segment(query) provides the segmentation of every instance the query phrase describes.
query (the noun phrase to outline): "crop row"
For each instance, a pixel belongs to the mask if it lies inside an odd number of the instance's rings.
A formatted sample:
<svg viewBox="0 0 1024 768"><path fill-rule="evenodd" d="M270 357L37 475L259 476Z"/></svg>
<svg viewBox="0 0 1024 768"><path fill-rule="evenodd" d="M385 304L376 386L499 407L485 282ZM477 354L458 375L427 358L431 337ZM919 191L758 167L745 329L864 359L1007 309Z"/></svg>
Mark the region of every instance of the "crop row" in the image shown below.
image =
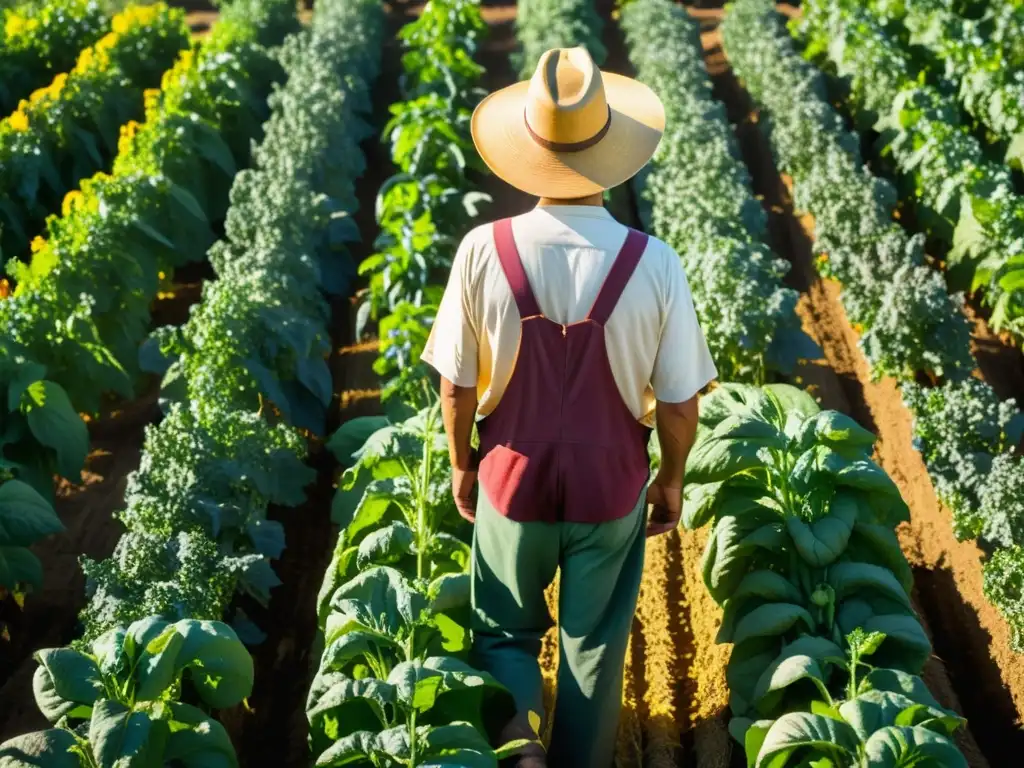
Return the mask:
<svg viewBox="0 0 1024 768"><path fill-rule="evenodd" d="M373 368L384 381L383 396L423 406L430 398L423 387L425 372L419 360L442 295L440 281L448 273L460 237L467 231L466 222L477 215L479 205L491 199L473 188L470 173L487 171L475 152L469 131L472 108L482 95L477 83L484 70L473 60L480 38L486 27L474 0L447 0L427 5L419 19L405 26L398 35L407 48L402 58L404 99L390 106L392 116L383 133L391 145L391 158L398 171L381 186L376 203L376 217L380 232L374 243L375 252L359 264L359 273L368 279L368 288L361 293L356 333L360 337L370 321L378 322L379 356Z"/></svg>
<svg viewBox="0 0 1024 768"><path fill-rule="evenodd" d="M652 163L633 180L644 229L665 241L680 254L693 294L699 317L721 377L729 381L764 382L768 371L791 374L798 360L819 358L821 351L803 332L795 310L798 294L781 283L790 266L765 245L767 218L762 206L754 196L723 106L711 97L711 86L700 57L697 27L660 0L636 0L623 8L622 23L638 77L661 95L667 114L667 132ZM650 29L669 30L651 43Z"/></svg>
<svg viewBox="0 0 1024 768"><path fill-rule="evenodd" d="M810 396L786 385L754 386L724 383L702 399L699 433L685 471L684 526L693 529L713 524L703 562L704 583L724 611L717 642L734 644L726 671L732 712L731 732L744 745L749 766L785 766L800 760L831 760L834 765L851 766L864 754L880 762L897 763L922 748L936 766L967 765L949 737L961 720L940 707L917 676L930 652L930 642L915 616L908 598L913 579L893 529L908 513L897 488L870 457L875 438L841 413L821 410ZM683 156L672 186L653 199L656 207L677 194L683 201L715 187L701 166L707 158L711 176L730 179L728 205L715 206L713 197L702 217L709 227L742 231L742 242L762 247L763 217L749 191L724 114L710 99L711 84L701 62L698 31L683 11L662 0L636 0L622 12L632 60L641 78L658 85L670 117L670 146L721 147L699 158ZM703 305L712 297L726 315L743 299L743 291L706 293L698 282L694 294ZM664 157L657 158L653 175L666 174ZM766 283L778 290L779 267Z"/></svg>
<svg viewBox="0 0 1024 768"><path fill-rule="evenodd" d="M148 329L150 303L156 295L162 274L179 264L200 258L214 237L209 222L223 216L231 176L249 154L248 142L258 135L261 100L278 70L260 41L280 40L289 22L249 1L232 4L204 46L183 52L174 68L165 73L159 95L149 99L143 125L129 124L111 174L98 173L68 195L65 215L49 218L46 238L36 238L30 263L12 261L9 267L19 283L15 293L0 302L0 387L5 403L1 494L5 497L2 547L12 548L0 585L17 593L41 578L39 561L24 547L61 526L52 510L54 473L78 482L89 446L88 431L79 413L96 413L106 392L131 395L141 340ZM190 224L171 227L174 217Z"/></svg>
<svg viewBox="0 0 1024 768"><path fill-rule="evenodd" d="M942 0L873 0L866 5L877 15L888 22L888 26L904 42L924 50L941 63L945 78L956 86L957 95L965 110L987 130L992 138L1006 148L1006 163L1019 167L1024 163L1024 48L1020 45L1024 36L1024 6L1010 2L993 2L981 18L964 18Z"/></svg>
<svg viewBox="0 0 1024 768"><path fill-rule="evenodd" d="M498 755L487 742L484 713L511 707L509 693L493 679L464 662L469 642L469 529L456 512L449 491L450 473L439 405L418 359L441 290L433 283L449 266L462 222L482 197L470 188L465 157L472 147L467 124L481 68L471 60L484 26L476 0L432 0L419 18L402 28L405 101L392 105L393 118L386 131L399 173L385 184L378 198L379 254L369 257L360 270L371 276L363 307L381 315L381 353L376 370L385 378L391 418L371 417L349 421L332 438L330 446L345 467L331 515L342 528L317 601L322 643L320 662L307 699L310 747L318 767L347 764L495 766Z"/></svg>
<svg viewBox="0 0 1024 768"><path fill-rule="evenodd" d="M814 215L819 268L842 284L842 301L850 318L862 328L861 346L876 375L893 375L900 380L904 401L914 416L915 443L923 457L940 499L952 510L954 529L960 538L980 537L987 544L1004 548L985 564L986 593L1009 620L1017 648L1024 644L1024 597L1017 586L1024 575L1024 536L1024 472L1011 450L1021 437L1022 421L1012 400L1001 404L989 385L968 375L975 365L970 353L968 329L957 305L945 293L940 276L925 265L922 237L909 235L890 219L896 195L887 183L872 176L859 158L857 141L828 102L821 76L797 56L768 4L756 0L737 2L722 29L731 65L768 116L765 122L778 165L793 178L795 208ZM945 375L942 386L924 388L913 380L918 371Z"/></svg>
<svg viewBox="0 0 1024 768"><path fill-rule="evenodd" d="M315 380L318 402L330 401L330 381L326 366L328 309L321 291L330 291L333 262L345 262L350 226L337 227L356 208L352 185L364 167L357 143L369 133L360 115L369 109L368 83L378 68L381 11L373 0L338 0L318 5L310 31L290 36L277 53L288 82L273 94L263 142L254 150L254 167L235 176L225 238L209 252L218 278L205 287L203 300L185 327L157 332L159 357L177 370L164 390L167 414L159 426L148 430L141 468L129 478L128 509L120 518L129 527L110 561L86 564L93 598L83 615L87 636L72 648L40 651L35 688L41 711L58 727L0 746L0 757L13 758L17 748L54 759L53 765L102 766L128 761L145 767L168 763L238 765L225 730L199 708L178 702L183 678L189 680L200 701L211 710L235 705L252 691L253 662L233 630L219 621L237 587L263 597L275 579L266 559L278 556L284 543L280 526L265 519L268 503L298 504L313 472L302 463L307 440L284 413L297 401L276 397L282 388L292 396ZM291 3L281 2L269 18L290 18Z"/></svg>
<svg viewBox="0 0 1024 768"><path fill-rule="evenodd" d="M849 79L849 101L855 112L859 128L872 128L880 133L878 149L895 165L906 194L915 200L918 219L931 234L951 247L946 258L949 279L973 290L985 288L985 300L992 304L991 325L997 330L1006 330L1019 336L1024 335L1024 199L1017 195L1009 168L987 159L983 148L962 120L956 98L940 88L922 84L914 58L859 3L843 0L828 2L807 2L795 31L807 40L807 57L830 62L840 76Z"/></svg>
<svg viewBox="0 0 1024 768"><path fill-rule="evenodd" d="M58 210L64 197L84 178L106 168L117 153L120 127L143 113L143 91L159 83L160 77L190 40L183 12L159 4L151 6L132 6L112 18L111 31L91 47L84 48L70 72L58 74L49 85L32 93L13 114L0 122L0 254L28 250L31 239L38 234L47 215Z"/></svg>
<svg viewBox="0 0 1024 768"><path fill-rule="evenodd" d="M53 79L56 74L66 71L73 65L80 50L95 43L103 34L108 22L100 3L95 0L50 0L41 3L30 0L0 11L0 114L6 115L13 111L20 100Z"/></svg>
<svg viewBox="0 0 1024 768"><path fill-rule="evenodd" d="M586 0L521 0L517 6L517 38L522 50L513 56L513 61L523 79L531 78L542 54L552 48L579 46L587 48L596 64L602 65L609 54L601 38L603 22L593 2Z"/></svg>

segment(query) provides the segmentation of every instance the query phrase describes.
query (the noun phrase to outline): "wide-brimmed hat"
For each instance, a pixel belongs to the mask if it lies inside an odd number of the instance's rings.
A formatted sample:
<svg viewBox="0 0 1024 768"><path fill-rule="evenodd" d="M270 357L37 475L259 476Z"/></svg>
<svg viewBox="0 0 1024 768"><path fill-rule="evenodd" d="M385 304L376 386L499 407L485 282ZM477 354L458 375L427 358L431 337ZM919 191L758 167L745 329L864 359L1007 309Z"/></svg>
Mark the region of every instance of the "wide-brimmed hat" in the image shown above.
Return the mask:
<svg viewBox="0 0 1024 768"><path fill-rule="evenodd" d="M473 114L471 128L476 147L483 160L496 175L517 188L535 196L568 199L585 197L619 185L635 175L652 158L665 128L665 110L659 98L648 86L627 77L599 70L584 47L549 50L542 56L532 80L520 82L491 94L480 103Z"/></svg>

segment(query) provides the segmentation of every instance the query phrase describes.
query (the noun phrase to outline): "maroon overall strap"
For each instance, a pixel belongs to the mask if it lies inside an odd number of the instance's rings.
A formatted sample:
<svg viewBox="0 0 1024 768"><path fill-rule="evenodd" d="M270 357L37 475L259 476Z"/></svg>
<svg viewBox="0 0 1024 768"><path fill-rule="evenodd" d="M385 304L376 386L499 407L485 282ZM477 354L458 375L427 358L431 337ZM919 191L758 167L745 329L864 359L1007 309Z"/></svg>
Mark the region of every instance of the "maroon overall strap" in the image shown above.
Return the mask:
<svg viewBox="0 0 1024 768"><path fill-rule="evenodd" d="M633 229L629 229L628 235L605 280L587 318L601 325L605 324L615 307L643 254L648 242L648 235Z"/></svg>
<svg viewBox="0 0 1024 768"><path fill-rule="evenodd" d="M531 288L526 274L513 236L511 219L507 218L494 222L493 229L496 248L502 268L514 297L521 319L542 314Z"/></svg>

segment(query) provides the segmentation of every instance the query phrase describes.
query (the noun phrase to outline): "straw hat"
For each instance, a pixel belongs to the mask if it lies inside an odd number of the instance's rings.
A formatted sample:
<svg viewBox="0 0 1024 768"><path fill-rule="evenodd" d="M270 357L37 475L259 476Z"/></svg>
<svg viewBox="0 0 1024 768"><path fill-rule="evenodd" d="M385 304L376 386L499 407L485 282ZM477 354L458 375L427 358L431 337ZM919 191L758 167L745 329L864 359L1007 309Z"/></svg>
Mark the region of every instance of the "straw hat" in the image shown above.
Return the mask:
<svg viewBox="0 0 1024 768"><path fill-rule="evenodd" d="M513 186L535 196L568 199L583 197L614 187L635 175L652 157L664 132L665 116L663 104L650 88L636 80L599 70L584 47L549 50L542 56L532 80L517 83L491 94L478 105L472 117L471 130L478 153L495 174Z"/></svg>

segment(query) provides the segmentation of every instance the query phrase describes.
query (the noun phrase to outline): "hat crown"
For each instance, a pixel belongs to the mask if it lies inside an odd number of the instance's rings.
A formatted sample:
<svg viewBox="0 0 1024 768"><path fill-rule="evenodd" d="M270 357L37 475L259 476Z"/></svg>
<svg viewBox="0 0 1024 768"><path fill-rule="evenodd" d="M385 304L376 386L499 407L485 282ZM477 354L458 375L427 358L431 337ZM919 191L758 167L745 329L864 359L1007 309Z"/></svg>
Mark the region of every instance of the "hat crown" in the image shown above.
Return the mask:
<svg viewBox="0 0 1024 768"><path fill-rule="evenodd" d="M526 99L525 118L527 125L536 138L554 145L569 146L589 142L605 130L609 119L609 110L601 73L585 47L551 49L543 54L531 80Z"/></svg>

